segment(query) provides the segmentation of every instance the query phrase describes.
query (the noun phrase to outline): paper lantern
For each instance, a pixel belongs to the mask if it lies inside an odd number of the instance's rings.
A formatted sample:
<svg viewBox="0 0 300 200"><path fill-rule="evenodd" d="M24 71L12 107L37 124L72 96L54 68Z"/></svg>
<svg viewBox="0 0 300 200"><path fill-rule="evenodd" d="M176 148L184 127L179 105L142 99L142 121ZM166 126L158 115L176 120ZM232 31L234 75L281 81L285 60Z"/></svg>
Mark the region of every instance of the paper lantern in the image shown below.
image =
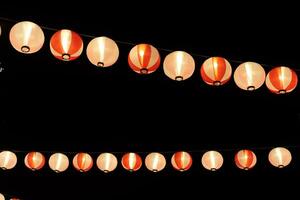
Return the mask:
<svg viewBox="0 0 300 200"><path fill-rule="evenodd" d="M102 171L106 173L108 173L114 171L116 168L118 163L117 159L113 154L109 153L103 153L99 155L97 159L97 167Z"/></svg>
<svg viewBox="0 0 300 200"><path fill-rule="evenodd" d="M45 164L45 157L39 152L31 152L27 154L24 160L26 167L27 167L32 170L34 171L37 170L42 169Z"/></svg>
<svg viewBox="0 0 300 200"><path fill-rule="evenodd" d="M0 200L5 200L5 199L4 195L0 193ZM0 29L1 30L1 26ZM0 32L1 34L1 31Z"/></svg>
<svg viewBox="0 0 300 200"><path fill-rule="evenodd" d="M193 57L189 54L183 51L176 51L167 55L164 61L163 65L164 73L170 78L174 80L179 81L185 80L192 76L193 73L195 69L195 63Z"/></svg>
<svg viewBox="0 0 300 200"><path fill-rule="evenodd" d="M151 153L147 155L145 159L145 164L148 170L149 170L153 172L158 172L164 169L166 165L166 160L164 156L162 154L158 153Z"/></svg>
<svg viewBox="0 0 300 200"><path fill-rule="evenodd" d="M214 171L215 171L221 168L223 164L223 158L221 154L219 152L215 151L209 151L204 154L203 153L202 159L202 163L203 167L209 170Z"/></svg>
<svg viewBox="0 0 300 200"><path fill-rule="evenodd" d="M256 155L255 155L253 151L249 150L240 150L235 156L234 161L235 159L235 164L236 164L238 168L246 170L248 170L254 167L257 161Z"/></svg>
<svg viewBox="0 0 300 200"><path fill-rule="evenodd" d="M138 154L134 153L129 153L125 154L122 158L122 166L127 170L131 172L139 170L142 165L142 160L140 156Z"/></svg>
<svg viewBox="0 0 300 200"><path fill-rule="evenodd" d="M266 85L271 92L278 94L283 94L288 93L295 89L297 85L298 80L297 75L293 70L289 68L284 66L280 66L280 67L273 68L268 74L266 78Z"/></svg>
<svg viewBox="0 0 300 200"><path fill-rule="evenodd" d="M63 30L58 31L51 37L50 44L50 49L52 54L57 58L64 61L69 61L77 59L81 54L83 50L83 42L79 34L75 33L76 32L67 29L63 29Z"/></svg>
<svg viewBox="0 0 300 200"><path fill-rule="evenodd" d="M63 172L64 171L68 168L69 164L69 160L67 156L61 153L56 153L52 155L51 156L49 160L49 167L54 171L57 173Z"/></svg>
<svg viewBox="0 0 300 200"><path fill-rule="evenodd" d="M159 67L160 63L160 57L159 53L157 49L151 45L147 44L138 44L132 48L128 56L128 61L129 65L133 71L134 71L141 74L148 74L153 72Z"/></svg>
<svg viewBox="0 0 300 200"><path fill-rule="evenodd" d="M17 163L17 157L14 152L8 151L2 151L0 154L0 168L4 170L6 170L14 168Z"/></svg>
<svg viewBox="0 0 300 200"><path fill-rule="evenodd" d="M187 171L192 165L192 158L190 154L187 152L182 151L174 153L171 159L171 163L172 165L175 169L184 172L182 171Z"/></svg>
<svg viewBox="0 0 300 200"><path fill-rule="evenodd" d="M86 53L89 60L92 64L98 67L108 67L113 65L117 60L119 56L119 49L116 43L111 39L107 37L101 36L103 37L97 37L90 41L87 47Z"/></svg>
<svg viewBox="0 0 300 200"><path fill-rule="evenodd" d="M254 62L245 62L238 66L234 73L234 80L237 86L242 89L245 90L252 91L257 89L263 85L265 80L265 76L266 76L264 68L259 64Z"/></svg>
<svg viewBox="0 0 300 200"><path fill-rule="evenodd" d="M12 27L10 31L9 38L11 45L19 52L28 54L37 52L38 51L42 48L45 39L44 34L41 28L36 24L32 22L28 21L24 21L16 24Z"/></svg>
<svg viewBox="0 0 300 200"><path fill-rule="evenodd" d="M73 165L75 168L76 169L81 172L86 172L90 170L92 168L93 164L93 160L91 156L87 153L79 153L75 155L73 159Z"/></svg>
<svg viewBox="0 0 300 200"><path fill-rule="evenodd" d="M224 84L229 81L232 73L232 69L230 64L225 58L219 57L212 57L208 59L202 64L200 71L201 76L204 82L210 85L219 86Z"/></svg>
<svg viewBox="0 0 300 200"><path fill-rule="evenodd" d="M269 153L269 154L268 158L270 163L274 166L280 168L287 167L285 166L289 165L292 159L292 156L289 150L285 148L281 147L279 147L272 149Z"/></svg>

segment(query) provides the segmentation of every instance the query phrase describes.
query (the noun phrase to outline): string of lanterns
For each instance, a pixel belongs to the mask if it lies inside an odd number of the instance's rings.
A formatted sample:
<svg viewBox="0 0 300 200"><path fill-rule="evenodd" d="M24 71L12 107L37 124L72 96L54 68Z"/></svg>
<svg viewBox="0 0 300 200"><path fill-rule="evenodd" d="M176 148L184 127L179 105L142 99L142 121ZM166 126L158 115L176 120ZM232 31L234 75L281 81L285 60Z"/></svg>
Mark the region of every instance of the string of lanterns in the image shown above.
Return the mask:
<svg viewBox="0 0 300 200"><path fill-rule="evenodd" d="M5 200L6 199L5 196L8 197L8 195L3 195L1 192L0 195L0 200ZM20 200L20 199L15 197L11 197L11 198L8 199L10 200Z"/></svg>
<svg viewBox="0 0 300 200"><path fill-rule="evenodd" d="M272 93L279 94L283 94L291 92L296 88L298 80L296 72L291 68L284 66L277 66L270 70L266 76L264 68L260 64L253 62L243 62L235 70L233 75L234 81L238 87L244 90L251 91L258 89L265 83L267 87ZM15 24L11 29L9 35L9 39L12 46L19 52L26 54L31 54L40 50L44 44L45 38L43 31L37 24L28 21L24 21ZM54 33L50 40L50 50L54 57L63 61L71 61L77 59L82 54L84 46L81 36L72 30L64 29ZM103 36L94 38L88 44L86 50L86 54L89 61L94 65L98 67L109 67L115 64L119 56L119 49L117 43L108 37ZM128 56L128 64L133 71L140 74L149 74L155 72L159 67L161 63L161 59L158 49L149 44L138 44L131 49ZM178 81L183 81L191 77L195 70L195 62L193 58L189 53L182 51L175 51L168 54L163 61L163 68L165 75L171 79ZM209 85L218 86L226 84L230 79L232 75L232 69L231 65L225 58L219 57L211 57L204 61L200 69L200 74L204 82Z"/></svg>
<svg viewBox="0 0 300 200"><path fill-rule="evenodd" d="M288 166L292 160L292 156L289 150L283 147L276 147L271 150L268 155L268 159L271 164L276 167L281 168ZM234 157L234 161L237 167L244 170L248 170L253 168L257 162L257 158L255 154L252 150L245 149L237 152ZM171 164L174 169L183 172L188 170L192 167L193 161L192 155L188 152L182 151L173 153L171 160ZM202 156L201 162L204 168L211 171L215 171L221 168L224 162L222 154L217 151L207 151ZM152 152L145 157L144 164L149 171L156 172L162 171L166 167L167 163L165 156L163 154L156 152ZM99 170L103 171L104 173L108 173L114 171L119 163L117 157L111 153L100 153L96 160L96 164ZM70 162L68 156L63 153L53 153L48 160L48 164L51 170L57 173L65 172L69 168ZM143 166L143 159L138 153L130 152L122 155L121 164L124 169L131 172L137 171ZM94 162L92 157L89 153L83 152L79 152L73 158L72 163L74 168L80 172L86 172L92 169ZM27 168L33 171L37 171L43 168L46 163L46 157L40 152L28 152L24 159L24 163ZM0 168L3 170L9 170L14 168L17 163L17 157L15 153L11 151L2 151L0 154Z"/></svg>

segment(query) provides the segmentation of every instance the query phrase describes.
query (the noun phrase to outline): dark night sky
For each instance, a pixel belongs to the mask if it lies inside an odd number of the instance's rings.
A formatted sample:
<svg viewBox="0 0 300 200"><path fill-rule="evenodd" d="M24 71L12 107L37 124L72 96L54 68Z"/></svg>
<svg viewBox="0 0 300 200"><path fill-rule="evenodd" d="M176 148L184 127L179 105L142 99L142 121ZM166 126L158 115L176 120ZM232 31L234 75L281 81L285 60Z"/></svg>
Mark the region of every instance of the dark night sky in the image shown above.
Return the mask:
<svg viewBox="0 0 300 200"><path fill-rule="evenodd" d="M16 169L6 172L0 171L0 192L16 195L25 200L50 199L83 199L94 198L100 195L128 196L140 193L154 197L160 193L168 197L209 195L236 198L236 190L247 190L249 197L255 198L257 194L271 195L273 191L278 191L278 195L293 191L291 182L298 179L300 174L299 148L293 147L299 145L298 135L299 129L299 87L290 94L279 96L270 93L265 86L252 93L248 93L239 89L231 78L229 83L219 88L210 87L201 80L199 71L204 58L195 56L196 70L191 78L183 82L174 82L164 75L162 66L153 74L146 76L137 75L127 65L127 55L132 46L119 44L120 56L116 64L112 68L98 69L90 64L84 52L78 60L70 62L63 62L55 59L50 52L49 41L53 31L45 30L45 44L38 53L31 55L24 55L15 51L9 43L8 34L13 23L0 20L2 31L0 39L0 61L5 70L0 73L0 98L1 104L0 149L9 149L23 151L18 153L19 161ZM299 44L297 22L298 14L281 5L275 5L268 11L260 5L245 4L234 7L217 4L208 5L201 3L196 7L187 3L169 8L156 3L151 7L142 6L137 10L129 6L118 12L114 6L105 4L85 14L77 8L67 12L62 8L44 10L32 8L14 12L7 7L0 8L0 17L8 17L17 21L31 20L41 25L59 29L68 28L80 33L98 36L105 35L116 40L138 43L147 42L157 47L175 50L184 50L190 53L212 56L223 56L229 60L254 61L263 64L267 72L273 66L284 65L294 68L299 76L300 64L297 48ZM94 166L90 172L83 174L75 171L72 166L64 174L54 174L47 165L41 172L30 172L23 164L24 153L31 150L48 151L47 158L52 151L75 152L83 151L92 152L101 152L105 151L120 152L137 151L141 152L162 151L174 152L180 150L193 151L194 164L191 170L186 173L180 173L173 170L170 163L171 153L166 153L167 169L159 174L152 174L144 168L134 174L129 174L119 165L115 172L105 176ZM273 169L267 161L268 149L275 146L292 146L293 161L291 166L282 170ZM245 172L236 168L233 162L234 153L241 148L254 149L259 161L253 171ZM224 156L225 163L222 169L215 173L205 172L200 163L202 153L210 149L220 150ZM91 38L83 37L85 47ZM160 51L162 60L168 52ZM233 70L237 67L237 63L232 62ZM280 182L286 182L281 190ZM97 153L91 153L95 160ZM69 153L69 159L75 154ZM143 159L147 153L141 153ZM116 154L119 160L122 154ZM219 193L214 190L226 190Z"/></svg>

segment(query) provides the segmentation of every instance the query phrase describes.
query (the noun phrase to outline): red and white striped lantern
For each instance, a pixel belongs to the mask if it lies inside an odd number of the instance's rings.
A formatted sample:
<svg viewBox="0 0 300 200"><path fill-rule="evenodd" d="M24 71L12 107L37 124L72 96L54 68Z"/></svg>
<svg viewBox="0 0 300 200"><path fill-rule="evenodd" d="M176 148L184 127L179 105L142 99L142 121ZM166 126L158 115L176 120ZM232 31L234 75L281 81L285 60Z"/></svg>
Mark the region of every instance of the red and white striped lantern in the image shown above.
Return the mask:
<svg viewBox="0 0 300 200"><path fill-rule="evenodd" d="M81 54L83 50L83 42L79 34L78 34L73 31L67 29L63 29L63 30L58 31L51 37L50 44L50 49L53 55L57 58L64 61L69 61L77 59Z"/></svg>
<svg viewBox="0 0 300 200"><path fill-rule="evenodd" d="M45 164L45 159L44 155L39 152L31 152L27 154L24 160L26 167L27 167L32 170L34 171L37 170L42 169Z"/></svg>
<svg viewBox="0 0 300 200"><path fill-rule="evenodd" d="M201 76L204 82L210 85L219 86L224 84L229 81L232 73L232 69L230 64L225 58L219 57L212 57L208 59L202 64L200 71Z"/></svg>
<svg viewBox="0 0 300 200"><path fill-rule="evenodd" d="M236 164L238 168L246 170L248 170L254 167L257 161L257 160L256 156L254 152L250 150L240 150L235 156L234 161L235 159L235 164Z"/></svg>
<svg viewBox="0 0 300 200"><path fill-rule="evenodd" d="M86 172L90 170L92 168L93 164L93 160L91 156L87 153L79 153L75 155L73 159L73 165L75 168L76 169L81 172Z"/></svg>
<svg viewBox="0 0 300 200"><path fill-rule="evenodd" d="M296 88L298 80L297 75L293 70L289 68L284 66L280 66L280 67L273 68L267 75L266 80L266 85L271 92L278 94L283 94L288 93L292 91Z"/></svg>
<svg viewBox="0 0 300 200"><path fill-rule="evenodd" d="M122 158L122 161L121 162L123 167L127 170L131 172L139 170L142 165L142 160L140 156L138 154L134 153L129 153L125 154Z"/></svg>
<svg viewBox="0 0 300 200"><path fill-rule="evenodd" d="M187 171L192 165L192 159L191 155L187 152L181 151L182 152L177 152L174 154L173 155L171 159L171 163L172 165L175 169L184 172L182 171Z"/></svg>
<svg viewBox="0 0 300 200"><path fill-rule="evenodd" d="M132 48L128 56L128 61L129 65L133 71L134 71L141 74L149 74L155 71L159 67L160 63L160 56L158 51L156 48L149 44L138 44Z"/></svg>

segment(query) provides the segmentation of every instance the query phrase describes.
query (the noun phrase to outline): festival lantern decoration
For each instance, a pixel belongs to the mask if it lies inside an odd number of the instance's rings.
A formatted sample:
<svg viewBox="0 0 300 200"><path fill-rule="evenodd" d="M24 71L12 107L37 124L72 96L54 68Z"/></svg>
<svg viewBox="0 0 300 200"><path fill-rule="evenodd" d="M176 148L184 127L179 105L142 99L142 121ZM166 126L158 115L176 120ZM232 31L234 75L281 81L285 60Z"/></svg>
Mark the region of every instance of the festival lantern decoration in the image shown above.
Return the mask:
<svg viewBox="0 0 300 200"><path fill-rule="evenodd" d="M298 80L297 75L293 70L289 68L284 66L280 66L280 67L273 68L267 75L266 80L266 85L271 92L278 94L283 94L288 93L292 91L296 88Z"/></svg>
<svg viewBox="0 0 300 200"><path fill-rule="evenodd" d="M219 152L215 151L209 151L205 153L204 153L202 157L202 164L204 168L211 171L215 171L221 168L223 164L223 158L221 154Z"/></svg>
<svg viewBox="0 0 300 200"><path fill-rule="evenodd" d="M8 170L14 168L16 166L17 162L17 157L14 152L8 151L2 151L0 154L0 168L4 170Z"/></svg>
<svg viewBox="0 0 300 200"><path fill-rule="evenodd" d="M103 36L101 37L97 37L90 41L87 47L86 53L89 60L92 64L98 67L108 67L113 65L117 60L119 56L119 49L115 41L107 37Z"/></svg>
<svg viewBox="0 0 300 200"><path fill-rule="evenodd" d="M28 21L23 21L14 25L11 29L9 35L9 39L12 46L18 51L22 53L29 54L34 53L38 51L42 48L45 39L43 31L38 25L32 22Z"/></svg>
<svg viewBox="0 0 300 200"><path fill-rule="evenodd" d="M147 155L145 159L145 164L147 169L153 172L158 172L164 169L166 165L166 160L164 156L162 154L154 152Z"/></svg>
<svg viewBox="0 0 300 200"><path fill-rule="evenodd" d="M0 200L5 200L5 199L4 195L0 193ZM0 28L1 28L1 27L0 26Z"/></svg>
<svg viewBox="0 0 300 200"><path fill-rule="evenodd" d="M254 152L250 150L239 150L235 156L234 161L235 159L235 164L236 164L238 168L246 170L248 170L254 167L257 161L257 160L256 156Z"/></svg>
<svg viewBox="0 0 300 200"><path fill-rule="evenodd" d="M64 171L68 168L69 164L69 160L67 156L61 153L54 153L56 154L52 154L49 159L49 166L51 169L57 173L63 172Z"/></svg>
<svg viewBox="0 0 300 200"><path fill-rule="evenodd" d="M34 171L37 170L42 169L45 164L45 159L44 155L39 152L31 152L27 154L24 160L26 167L27 167L32 170Z"/></svg>
<svg viewBox="0 0 300 200"><path fill-rule="evenodd" d="M92 168L93 164L93 160L91 156L87 153L81 153L83 152L76 154L73 159L73 165L75 168L76 169L81 172L86 172L90 170Z"/></svg>
<svg viewBox="0 0 300 200"><path fill-rule="evenodd" d="M167 55L164 61L163 65L164 73L170 78L177 81L182 81L187 79L192 76L193 73L195 69L195 63L193 57L189 54L183 51L176 51Z"/></svg>
<svg viewBox="0 0 300 200"><path fill-rule="evenodd" d="M219 86L224 84L229 81L232 73L232 69L230 64L225 58L219 57L212 57L208 59L202 64L200 71L201 76L204 82L210 85Z"/></svg>
<svg viewBox="0 0 300 200"><path fill-rule="evenodd" d="M128 56L128 61L129 65L133 71L134 71L141 74L149 74L155 71L159 67L160 63L160 56L158 51L156 48L149 44L138 44L132 48Z"/></svg>
<svg viewBox="0 0 300 200"><path fill-rule="evenodd" d="M121 162L123 167L127 170L131 172L139 170L142 165L142 160L140 156L136 153L128 153L126 154L122 157L122 161Z"/></svg>
<svg viewBox="0 0 300 200"><path fill-rule="evenodd" d="M69 61L77 59L81 54L83 50L83 42L80 36L80 35L73 31L67 29L63 29L58 31L51 37L50 44L50 49L52 54L57 58L64 61Z"/></svg>
<svg viewBox="0 0 300 200"><path fill-rule="evenodd" d="M243 63L237 67L234 73L234 80L237 86L242 89L245 90L252 91L257 89L263 85L265 80L265 76L266 76L264 68L259 64L254 62L246 62L244 63Z"/></svg>
<svg viewBox="0 0 300 200"><path fill-rule="evenodd" d="M116 168L118 163L117 159L113 154L109 153L103 153L99 155L96 162L98 168L102 171L106 173L108 173L114 171Z"/></svg>
<svg viewBox="0 0 300 200"><path fill-rule="evenodd" d="M274 166L280 168L287 167L285 166L289 165L292 159L292 156L289 150L285 148L281 147L279 147L272 149L269 153L269 154L268 158L270 163Z"/></svg>
<svg viewBox="0 0 300 200"><path fill-rule="evenodd" d="M172 166L177 170L181 171L181 172L189 170L192 165L192 163L193 161L191 156L188 152L180 151L181 152L177 152L172 156L171 161Z"/></svg>

